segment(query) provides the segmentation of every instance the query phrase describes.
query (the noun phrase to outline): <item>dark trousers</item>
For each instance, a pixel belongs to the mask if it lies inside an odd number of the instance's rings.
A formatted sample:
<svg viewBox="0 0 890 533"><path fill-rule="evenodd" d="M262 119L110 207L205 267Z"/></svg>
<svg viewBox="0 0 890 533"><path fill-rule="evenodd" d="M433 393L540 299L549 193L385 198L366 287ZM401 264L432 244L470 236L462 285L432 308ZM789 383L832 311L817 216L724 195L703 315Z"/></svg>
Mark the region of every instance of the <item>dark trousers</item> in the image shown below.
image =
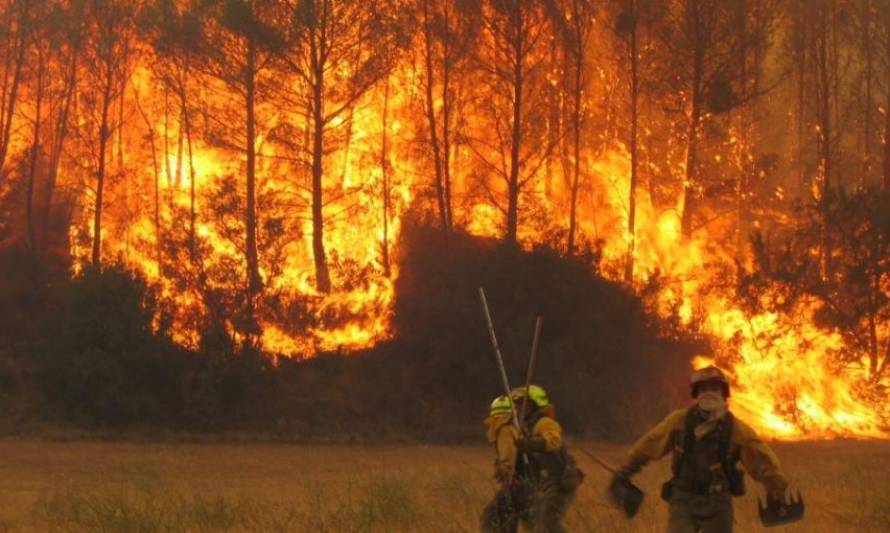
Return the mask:
<svg viewBox="0 0 890 533"><path fill-rule="evenodd" d="M699 495L680 490L674 490L669 502L669 508L668 533L732 533L734 516L732 499L728 494L718 495Z"/></svg>

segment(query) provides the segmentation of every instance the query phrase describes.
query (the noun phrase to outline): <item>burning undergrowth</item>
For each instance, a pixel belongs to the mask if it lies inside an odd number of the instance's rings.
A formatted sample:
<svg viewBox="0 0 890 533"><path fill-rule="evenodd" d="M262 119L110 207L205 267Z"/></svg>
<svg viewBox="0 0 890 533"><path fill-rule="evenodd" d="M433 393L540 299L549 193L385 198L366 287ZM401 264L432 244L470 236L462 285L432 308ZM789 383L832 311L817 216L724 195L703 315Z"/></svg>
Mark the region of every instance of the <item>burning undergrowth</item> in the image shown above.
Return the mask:
<svg viewBox="0 0 890 533"><path fill-rule="evenodd" d="M534 316L546 316L536 381L549 388L565 423L575 434L608 438L628 436L653 419L652 413L684 400L687 360L705 347L646 311L643 302L630 291L593 273L596 255L568 260L546 245L530 251L504 247L492 240L456 233L445 243L435 228L420 226L409 228L401 257L393 316L394 338L356 354L321 353L307 360L280 358L275 365L270 358L232 343L225 331L207 324L196 352L183 349L175 343L155 291L137 274L111 265L100 273L89 269L47 293L41 307L42 325L30 340L34 377L43 393L44 417L78 425L119 428L151 426L205 431L252 430L297 440L411 438L434 440L473 439L488 402L498 391L498 377L477 297L478 285L486 286L510 374L515 380L524 374Z"/></svg>

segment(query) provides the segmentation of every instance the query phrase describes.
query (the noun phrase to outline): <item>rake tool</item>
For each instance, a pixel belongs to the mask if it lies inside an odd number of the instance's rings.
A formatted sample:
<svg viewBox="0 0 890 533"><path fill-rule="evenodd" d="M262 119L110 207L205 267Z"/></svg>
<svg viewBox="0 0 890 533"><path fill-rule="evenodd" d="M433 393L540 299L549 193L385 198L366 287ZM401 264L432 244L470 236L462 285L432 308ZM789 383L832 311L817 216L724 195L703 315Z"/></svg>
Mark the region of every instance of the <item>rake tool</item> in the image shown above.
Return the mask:
<svg viewBox="0 0 890 533"><path fill-rule="evenodd" d="M520 410L519 419L524 420L529 400L527 396L533 376L536 364L540 336L543 318L537 315L529 361L527 369L525 386L526 396L523 400Z"/></svg>
<svg viewBox="0 0 890 533"><path fill-rule="evenodd" d="M479 287L479 292L487 323L497 362L506 396L511 399L511 390L505 367L494 329L486 297L483 288ZM510 404L513 423L519 435L523 435L523 430L512 399ZM523 452L521 456L524 465L528 466L529 462L528 456Z"/></svg>

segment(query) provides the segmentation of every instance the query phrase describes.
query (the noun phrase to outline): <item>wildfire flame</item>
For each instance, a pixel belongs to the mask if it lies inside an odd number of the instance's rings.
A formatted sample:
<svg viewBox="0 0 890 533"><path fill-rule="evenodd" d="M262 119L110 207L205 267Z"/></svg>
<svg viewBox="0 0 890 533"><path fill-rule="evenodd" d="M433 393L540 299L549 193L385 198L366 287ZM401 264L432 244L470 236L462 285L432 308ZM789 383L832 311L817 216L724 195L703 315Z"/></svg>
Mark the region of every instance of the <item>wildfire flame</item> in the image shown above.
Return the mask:
<svg viewBox="0 0 890 533"><path fill-rule="evenodd" d="M693 368L715 364L727 370L733 384L732 403L734 409L768 437L784 439L817 439L837 437L888 437L886 409L869 403L857 392L866 379L865 354L859 368L838 365L836 355L845 346L839 333L824 331L814 325L812 304L801 304L789 314L768 313L748 314L737 302L713 287L734 259L705 232L685 241L680 234L680 221L675 211L653 212L651 200L638 194L638 209L636 251L637 281L644 281L656 272L672 280L659 295L660 309L665 313L676 308L682 321L690 325L695 317L704 317L697 326L715 342L717 354L694 358ZM609 184L620 183L619 194L611 198L609 205L616 219L620 220L629 190L629 162L626 155L613 151L595 165ZM627 245L620 239L607 240L605 256L617 262L623 258Z"/></svg>
<svg viewBox="0 0 890 533"><path fill-rule="evenodd" d="M604 274L619 281L630 240L634 238L635 284L643 284L656 275L665 280L654 307L665 315L676 313L687 326L697 327L715 341L716 353L695 359L694 366L716 363L727 370L733 382L732 407L764 434L773 438L888 437L888 413L857 394L864 370L836 365L834 353L845 348L840 335L817 328L807 303L786 316L774 313L750 314L715 284L737 257L722 242L725 232L711 226L685 239L681 234L681 199L658 208L644 186L637 189L636 230L631 237L627 222L631 162L626 147L616 142L581 162L588 179L579 213L578 232L589 240L602 240ZM290 119L274 108L260 108L267 130L260 132L258 172L261 200L273 205L260 216L285 226L265 228L263 238L271 240L288 233L274 259L259 266L267 292L277 295L281 315L303 308L311 315L297 331L279 316L258 316L261 349L282 356L309 357L321 350L351 352L394 336L390 320L398 269L395 260L387 268L381 262L381 246L397 249L402 218L424 188L426 168L412 149L412 135L400 117L416 114L417 73L407 64L389 75L388 86L371 89L337 127L349 128L348 142L329 155L327 180L336 197L326 209L331 214L325 236L330 254L343 265L335 271L334 292L320 294L314 285L311 221L302 217L299 190L292 177L301 172L270 137L275 126ZM230 227L202 216L227 178L243 175L244 164L239 154L194 136L190 157L183 155L181 118L165 112L164 88L147 66L137 67L125 93L127 117L115 143L123 148L111 158L118 173L109 185L113 195L105 214L103 252L106 257L118 257L142 271L159 289L163 300L172 304L174 338L186 346L198 345L194 316L210 314L210 295L227 270L243 262L243 252ZM568 189L557 167L550 177L539 179L530 193L538 207L548 212L548 223L520 225L520 240L527 244L541 242L551 229L566 227ZM499 236L503 214L487 202L468 199L460 222L475 235ZM156 215L176 242L185 243L191 188L195 188L197 259L190 259L186 251L158 250ZM76 270L89 263L93 214L87 204L71 229L70 242ZM384 90L389 91L387 133L390 138L392 171L389 212L384 214L380 153ZM190 284L168 274L169 267L194 262ZM453 153L456 168L473 158L465 146L456 146ZM469 172L455 176L455 188L464 192L471 188ZM147 126L141 126L135 110L137 103L147 109ZM155 181L159 188L158 214L150 206ZM682 168L673 169L679 184ZM389 230L384 241L384 216Z"/></svg>

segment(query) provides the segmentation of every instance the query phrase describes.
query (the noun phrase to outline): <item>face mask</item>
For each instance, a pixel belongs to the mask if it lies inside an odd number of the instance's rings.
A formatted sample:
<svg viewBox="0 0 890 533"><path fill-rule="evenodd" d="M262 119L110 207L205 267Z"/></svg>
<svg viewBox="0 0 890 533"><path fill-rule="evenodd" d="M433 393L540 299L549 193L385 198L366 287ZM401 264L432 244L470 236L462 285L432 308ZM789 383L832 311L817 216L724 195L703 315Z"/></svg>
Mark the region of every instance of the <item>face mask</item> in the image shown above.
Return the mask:
<svg viewBox="0 0 890 533"><path fill-rule="evenodd" d="M715 391L703 391L698 395L697 402L699 407L704 411L711 412L725 407L726 403L722 393Z"/></svg>

